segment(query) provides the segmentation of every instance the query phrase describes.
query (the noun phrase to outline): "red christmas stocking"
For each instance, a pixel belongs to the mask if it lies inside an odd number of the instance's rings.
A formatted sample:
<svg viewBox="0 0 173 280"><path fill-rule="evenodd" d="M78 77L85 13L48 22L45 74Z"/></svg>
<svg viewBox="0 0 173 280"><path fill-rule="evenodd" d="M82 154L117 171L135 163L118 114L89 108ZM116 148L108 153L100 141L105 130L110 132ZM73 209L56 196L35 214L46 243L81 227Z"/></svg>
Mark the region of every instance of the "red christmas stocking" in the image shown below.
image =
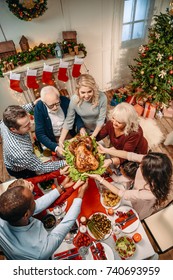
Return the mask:
<svg viewBox="0 0 173 280"><path fill-rule="evenodd" d="M69 78L68 78L67 74L67 70L69 63L70 62L65 62L61 60L63 59L60 59L60 62L58 74L58 80L65 82L67 82Z"/></svg>
<svg viewBox="0 0 173 280"><path fill-rule="evenodd" d="M72 76L75 78L79 77L81 75L80 70L81 66L83 63L83 59L79 58L75 56L74 64L73 67L72 72Z"/></svg>
<svg viewBox="0 0 173 280"><path fill-rule="evenodd" d="M23 91L23 90L20 85L20 80L21 74L18 74L10 72L10 88L15 91L22 93Z"/></svg>
<svg viewBox="0 0 173 280"><path fill-rule="evenodd" d="M38 89L39 87L39 86L36 80L37 72L37 70L35 70L27 69L27 75L26 84L28 88L34 89Z"/></svg>
<svg viewBox="0 0 173 280"><path fill-rule="evenodd" d="M53 66L46 65L44 62L44 65L42 77L42 82L49 85L54 85L53 76Z"/></svg>

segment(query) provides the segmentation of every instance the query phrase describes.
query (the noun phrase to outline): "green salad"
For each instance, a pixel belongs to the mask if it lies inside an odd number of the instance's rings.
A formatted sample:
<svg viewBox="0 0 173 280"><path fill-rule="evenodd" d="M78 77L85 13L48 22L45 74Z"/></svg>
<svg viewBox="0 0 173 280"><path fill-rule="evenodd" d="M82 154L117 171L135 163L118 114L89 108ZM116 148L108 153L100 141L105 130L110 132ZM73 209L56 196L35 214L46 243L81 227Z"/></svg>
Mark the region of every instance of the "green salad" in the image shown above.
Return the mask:
<svg viewBox="0 0 173 280"><path fill-rule="evenodd" d="M71 141L66 140L64 143L64 148L65 152L64 155L67 163L70 167L69 168L69 175L72 179L73 181L77 181L80 179L84 181L85 181L88 176L84 173L79 172L76 168L75 165L75 157L69 150L69 148L68 148L71 142ZM99 166L96 170L92 171L87 171L87 173L93 174L97 174L101 175L105 172L106 168L103 167L105 156L101 154L98 153L97 147L97 143L95 139L92 139L93 149L93 155L94 155L98 154L99 162ZM74 140L75 142L75 139Z"/></svg>

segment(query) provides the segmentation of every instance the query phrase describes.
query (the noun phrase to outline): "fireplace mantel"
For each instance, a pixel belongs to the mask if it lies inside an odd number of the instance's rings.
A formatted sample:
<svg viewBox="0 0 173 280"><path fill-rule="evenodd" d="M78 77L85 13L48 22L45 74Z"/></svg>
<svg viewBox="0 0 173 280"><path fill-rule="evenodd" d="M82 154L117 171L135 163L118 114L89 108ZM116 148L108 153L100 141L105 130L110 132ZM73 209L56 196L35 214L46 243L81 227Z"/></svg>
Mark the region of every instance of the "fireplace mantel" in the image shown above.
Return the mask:
<svg viewBox="0 0 173 280"><path fill-rule="evenodd" d="M68 62L69 62L69 66L67 70L67 74L69 78L69 80L65 83L61 81L58 80L57 75L59 67L60 62L60 58L53 58L45 60L41 60L20 66L11 71L12 72L16 73L21 74L21 85L24 90L23 93L26 103L28 103L35 100L35 96L33 90L26 87L26 76L27 68L35 70L37 70L37 81L41 81L43 70L44 62L48 65L53 66L53 75L55 80L55 84L59 90L62 89L67 89L70 96L74 93L75 89L75 80L72 76L71 73L72 67L74 63L75 56L72 56L68 54L67 54L63 57L63 61ZM3 73L4 77L4 78L8 79L8 82L10 82L10 70L9 72ZM77 57L81 58L85 58L83 52L79 52L78 56ZM43 85L39 88L41 89L44 85ZM82 67L81 70L82 72Z"/></svg>

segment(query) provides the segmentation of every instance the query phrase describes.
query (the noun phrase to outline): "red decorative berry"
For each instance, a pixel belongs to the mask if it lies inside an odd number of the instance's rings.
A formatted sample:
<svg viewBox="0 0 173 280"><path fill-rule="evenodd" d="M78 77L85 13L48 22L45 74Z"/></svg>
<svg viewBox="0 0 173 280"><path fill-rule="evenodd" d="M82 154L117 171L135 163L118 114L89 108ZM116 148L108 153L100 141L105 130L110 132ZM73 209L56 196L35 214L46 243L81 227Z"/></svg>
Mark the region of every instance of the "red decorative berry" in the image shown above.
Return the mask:
<svg viewBox="0 0 173 280"><path fill-rule="evenodd" d="M170 70L169 73L170 74L172 75L173 74L173 70Z"/></svg>
<svg viewBox="0 0 173 280"><path fill-rule="evenodd" d="M173 60L173 57L171 56L168 57L169 60Z"/></svg>
<svg viewBox="0 0 173 280"><path fill-rule="evenodd" d="M150 75L150 78L154 78L154 75Z"/></svg>
<svg viewBox="0 0 173 280"><path fill-rule="evenodd" d="M146 53L142 53L142 57L145 57L146 55Z"/></svg>

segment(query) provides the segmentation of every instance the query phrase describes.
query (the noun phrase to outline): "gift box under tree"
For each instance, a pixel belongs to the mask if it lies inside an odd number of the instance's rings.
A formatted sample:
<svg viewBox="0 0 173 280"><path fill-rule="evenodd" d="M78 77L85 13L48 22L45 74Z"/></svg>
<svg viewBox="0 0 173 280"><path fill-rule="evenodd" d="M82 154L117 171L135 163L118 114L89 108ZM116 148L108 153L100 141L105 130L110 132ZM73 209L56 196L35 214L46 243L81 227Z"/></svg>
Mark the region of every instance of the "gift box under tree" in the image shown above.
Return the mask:
<svg viewBox="0 0 173 280"><path fill-rule="evenodd" d="M151 102L146 102L145 105L143 116L143 117L148 118L154 118L156 113L156 108L158 107L154 104L149 103Z"/></svg>

